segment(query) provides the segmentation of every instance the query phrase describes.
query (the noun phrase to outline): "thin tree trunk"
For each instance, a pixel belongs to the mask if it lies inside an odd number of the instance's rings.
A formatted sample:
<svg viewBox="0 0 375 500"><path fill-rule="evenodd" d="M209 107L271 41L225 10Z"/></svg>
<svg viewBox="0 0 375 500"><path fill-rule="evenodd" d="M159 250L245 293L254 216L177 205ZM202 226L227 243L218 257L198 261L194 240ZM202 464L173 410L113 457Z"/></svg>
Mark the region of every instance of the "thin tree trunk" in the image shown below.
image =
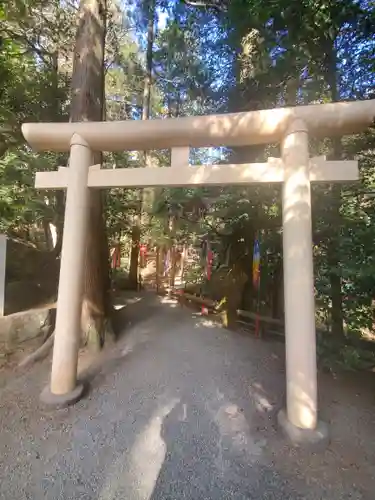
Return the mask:
<svg viewBox="0 0 375 500"><path fill-rule="evenodd" d="M79 10L79 19L75 50L72 83L71 121L99 121L103 119L104 99L104 55L107 5L106 0L81 0ZM104 334L105 318L109 309L109 269L108 248L102 206L102 193L98 190L91 191L89 203L90 207L86 248L86 258L82 315L82 326L84 337L92 347L99 348L104 343ZM93 164L101 163L102 159L101 153L94 153L93 158Z"/></svg>
<svg viewBox="0 0 375 500"><path fill-rule="evenodd" d="M183 283L185 267L186 266L187 254L187 247L186 243L184 243L180 263L180 270L179 274L181 282L181 284Z"/></svg>
<svg viewBox="0 0 375 500"><path fill-rule="evenodd" d="M329 187L332 195L330 202L331 224L331 235L328 244L328 253L327 257L329 269L329 276L331 292L331 311L332 333L337 336L343 336L344 332L343 302L342 297L342 276L340 264L340 256L339 252L340 244L340 238L341 216L340 211L341 203L341 186L334 184ZM338 102L340 98L338 89L336 52L333 41L327 54L327 82L330 87L332 102ZM342 142L340 137L331 140L332 144L332 159L339 160L342 158Z"/></svg>
<svg viewBox="0 0 375 500"><path fill-rule="evenodd" d="M156 248L155 266L156 270L156 292L159 293L160 285L160 249L159 244Z"/></svg>
<svg viewBox="0 0 375 500"><path fill-rule="evenodd" d="M59 54L57 50L55 50L52 55L52 77L51 79L53 99L53 106L51 107L51 111L52 117L50 118L54 121L61 121L60 105L59 82L59 63L58 65L59 58Z"/></svg>
<svg viewBox="0 0 375 500"><path fill-rule="evenodd" d="M63 231L63 225L64 203L64 193L61 191L56 191L55 196L56 215L56 219L54 222L56 229L56 242L55 246L53 250L54 255L56 258L60 255L62 247Z"/></svg>
<svg viewBox="0 0 375 500"><path fill-rule="evenodd" d="M45 236L45 240L47 251L53 251L54 247L51 231L49 223L49 221L44 218L43 218L42 222L44 234Z"/></svg>
<svg viewBox="0 0 375 500"><path fill-rule="evenodd" d="M129 273L130 286L134 289L138 288L139 247L141 235L141 226L146 223L146 217L145 213L149 210L153 203L153 189L142 189L140 193L142 201L140 208L140 214L135 217L135 223L132 229L132 238L131 259ZM142 115L142 120L149 120L151 112L151 98L152 78L153 56L154 30L156 7L156 0L148 0L147 4L148 12L147 40L146 63L146 70L144 82L143 104ZM143 158L146 167L150 166L150 156L147 151L144 151Z"/></svg>
<svg viewBox="0 0 375 500"><path fill-rule="evenodd" d="M331 225L331 233L328 245L328 259L329 275L331 295L331 313L332 333L339 337L344 336L344 320L343 309L342 286L342 275L340 261L340 238L341 216L340 212L341 202L341 187L338 185L332 185L330 189L331 193L330 208L332 224ZM333 139L333 159L337 160L341 159L342 148L341 139Z"/></svg>
<svg viewBox="0 0 375 500"><path fill-rule="evenodd" d="M156 0L147 0L148 15L147 34L146 68L144 83L143 101L142 116L142 120L149 120L151 115L151 102L152 82L153 60L153 51L155 31ZM150 188L143 189L142 203L144 212L148 212L153 206L155 189ZM145 167L152 167L150 152L144 151L144 159Z"/></svg>
<svg viewBox="0 0 375 500"><path fill-rule="evenodd" d="M154 33L155 20L156 6L156 0L148 0L148 15L147 38L146 66L146 71L144 84L143 105L142 116L142 120L147 120L150 118L151 106L150 107L151 101L152 75L153 63L153 55Z"/></svg>
<svg viewBox="0 0 375 500"><path fill-rule="evenodd" d="M139 252L141 231L140 224L140 216L137 214L135 217L135 223L133 224L131 238L131 250L129 272L129 282L131 289L137 290L138 286L138 270Z"/></svg>
<svg viewBox="0 0 375 500"><path fill-rule="evenodd" d="M169 264L170 264L168 276L168 282L169 294L171 295L175 282L176 260L176 251L175 247L176 239L176 218L174 215L170 215L169 220L168 229L169 227L169 239L170 241L168 246L169 250Z"/></svg>
<svg viewBox="0 0 375 500"><path fill-rule="evenodd" d="M54 222L56 229L56 242L52 249L53 254L56 258L60 255L62 247L64 213L65 203L65 193L59 190L54 192L55 200L55 206L56 218ZM59 54L58 50L55 50L52 55L52 82L54 101L51 110L52 112L51 121L61 121L61 103L59 91ZM63 157L65 161L65 156L63 156Z"/></svg>
<svg viewBox="0 0 375 500"><path fill-rule="evenodd" d="M170 274L169 281L169 287L171 293L174 288L175 284L176 266L176 248L174 244L173 245L172 243L170 256L171 260Z"/></svg>

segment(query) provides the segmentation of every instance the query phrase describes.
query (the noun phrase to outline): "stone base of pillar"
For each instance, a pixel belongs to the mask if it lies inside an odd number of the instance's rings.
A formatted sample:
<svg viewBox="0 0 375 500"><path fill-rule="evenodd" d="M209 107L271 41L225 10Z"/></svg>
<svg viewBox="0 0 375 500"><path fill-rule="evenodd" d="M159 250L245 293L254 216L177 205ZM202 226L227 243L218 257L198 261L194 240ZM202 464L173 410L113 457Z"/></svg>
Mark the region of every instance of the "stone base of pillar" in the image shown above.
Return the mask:
<svg viewBox="0 0 375 500"><path fill-rule="evenodd" d="M297 447L306 448L312 451L323 451L328 446L330 441L328 425L322 421L318 421L317 427L313 430L300 428L291 423L288 418L285 410L280 410L277 417L278 423L284 434L292 444L293 446Z"/></svg>
<svg viewBox="0 0 375 500"><path fill-rule="evenodd" d="M42 404L51 408L57 409L61 409L73 405L82 398L86 387L82 384L77 384L74 390L68 393L59 395L52 393L49 385L45 387L40 395L40 400Z"/></svg>

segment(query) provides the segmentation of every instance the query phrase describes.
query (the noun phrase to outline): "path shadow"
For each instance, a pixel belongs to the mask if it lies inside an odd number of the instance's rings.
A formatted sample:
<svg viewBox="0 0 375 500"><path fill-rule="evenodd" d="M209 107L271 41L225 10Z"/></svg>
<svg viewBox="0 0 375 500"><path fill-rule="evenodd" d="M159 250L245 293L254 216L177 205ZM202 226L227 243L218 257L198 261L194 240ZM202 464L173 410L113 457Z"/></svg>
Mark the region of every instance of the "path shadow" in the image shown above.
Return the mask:
<svg viewBox="0 0 375 500"><path fill-rule="evenodd" d="M208 410L206 405L189 396L182 399L164 419L161 431L161 437L166 447L165 458L163 462L152 493L148 500L174 500L181 497L187 500L206 499L222 499L231 498L240 500L249 499L266 499L300 500L304 498L290 487L288 478L281 476L273 467L262 460L262 446L253 439L244 428L249 428L242 415L238 417L231 412L237 407L236 403L222 408L215 415Z"/></svg>
<svg viewBox="0 0 375 500"><path fill-rule="evenodd" d="M139 292L125 292L117 294L113 299L115 310L112 319L113 327L117 338L121 338L126 333L127 329L136 325L137 324L150 318L160 310L160 301L158 296L154 293L146 291L141 291Z"/></svg>

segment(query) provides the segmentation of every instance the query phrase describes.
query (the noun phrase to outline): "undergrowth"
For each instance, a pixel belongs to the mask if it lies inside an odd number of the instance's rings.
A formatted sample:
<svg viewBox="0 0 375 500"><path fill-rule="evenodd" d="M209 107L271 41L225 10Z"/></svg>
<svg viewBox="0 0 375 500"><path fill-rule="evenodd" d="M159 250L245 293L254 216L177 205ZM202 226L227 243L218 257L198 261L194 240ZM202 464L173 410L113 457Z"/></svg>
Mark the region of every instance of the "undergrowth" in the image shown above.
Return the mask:
<svg viewBox="0 0 375 500"><path fill-rule="evenodd" d="M375 353L373 350L366 348L361 345L353 345L353 340L346 338L343 341L335 339L326 334L318 335L317 344L317 356L320 367L331 372L340 370L351 371L366 371L375 367Z"/></svg>

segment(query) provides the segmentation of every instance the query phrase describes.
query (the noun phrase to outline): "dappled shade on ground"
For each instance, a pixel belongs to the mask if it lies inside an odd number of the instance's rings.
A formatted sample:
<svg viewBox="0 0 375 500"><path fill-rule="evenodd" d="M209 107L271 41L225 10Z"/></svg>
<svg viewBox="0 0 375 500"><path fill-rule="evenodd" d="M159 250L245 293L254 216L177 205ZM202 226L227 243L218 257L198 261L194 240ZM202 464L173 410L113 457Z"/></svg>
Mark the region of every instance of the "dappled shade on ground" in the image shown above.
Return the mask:
<svg viewBox="0 0 375 500"><path fill-rule="evenodd" d="M351 383L324 375L320 383L322 417L331 424L332 444L324 453L314 455L289 448L275 426L275 413L284 403L283 344L259 340L219 328L209 320L179 307L172 301L149 294L140 294L128 300L125 308L119 311L119 320L123 321L124 333L116 345L101 354L92 368L86 368L83 374L91 383L91 390L87 397L71 408L55 412L39 408L38 396L49 375L49 360L11 380L1 393L0 421L2 438L0 444L0 499L47 498L157 500L184 498L192 500L207 498L264 499L371 499L373 495L373 466L375 459L372 443L375 408L369 388L351 378Z"/></svg>

